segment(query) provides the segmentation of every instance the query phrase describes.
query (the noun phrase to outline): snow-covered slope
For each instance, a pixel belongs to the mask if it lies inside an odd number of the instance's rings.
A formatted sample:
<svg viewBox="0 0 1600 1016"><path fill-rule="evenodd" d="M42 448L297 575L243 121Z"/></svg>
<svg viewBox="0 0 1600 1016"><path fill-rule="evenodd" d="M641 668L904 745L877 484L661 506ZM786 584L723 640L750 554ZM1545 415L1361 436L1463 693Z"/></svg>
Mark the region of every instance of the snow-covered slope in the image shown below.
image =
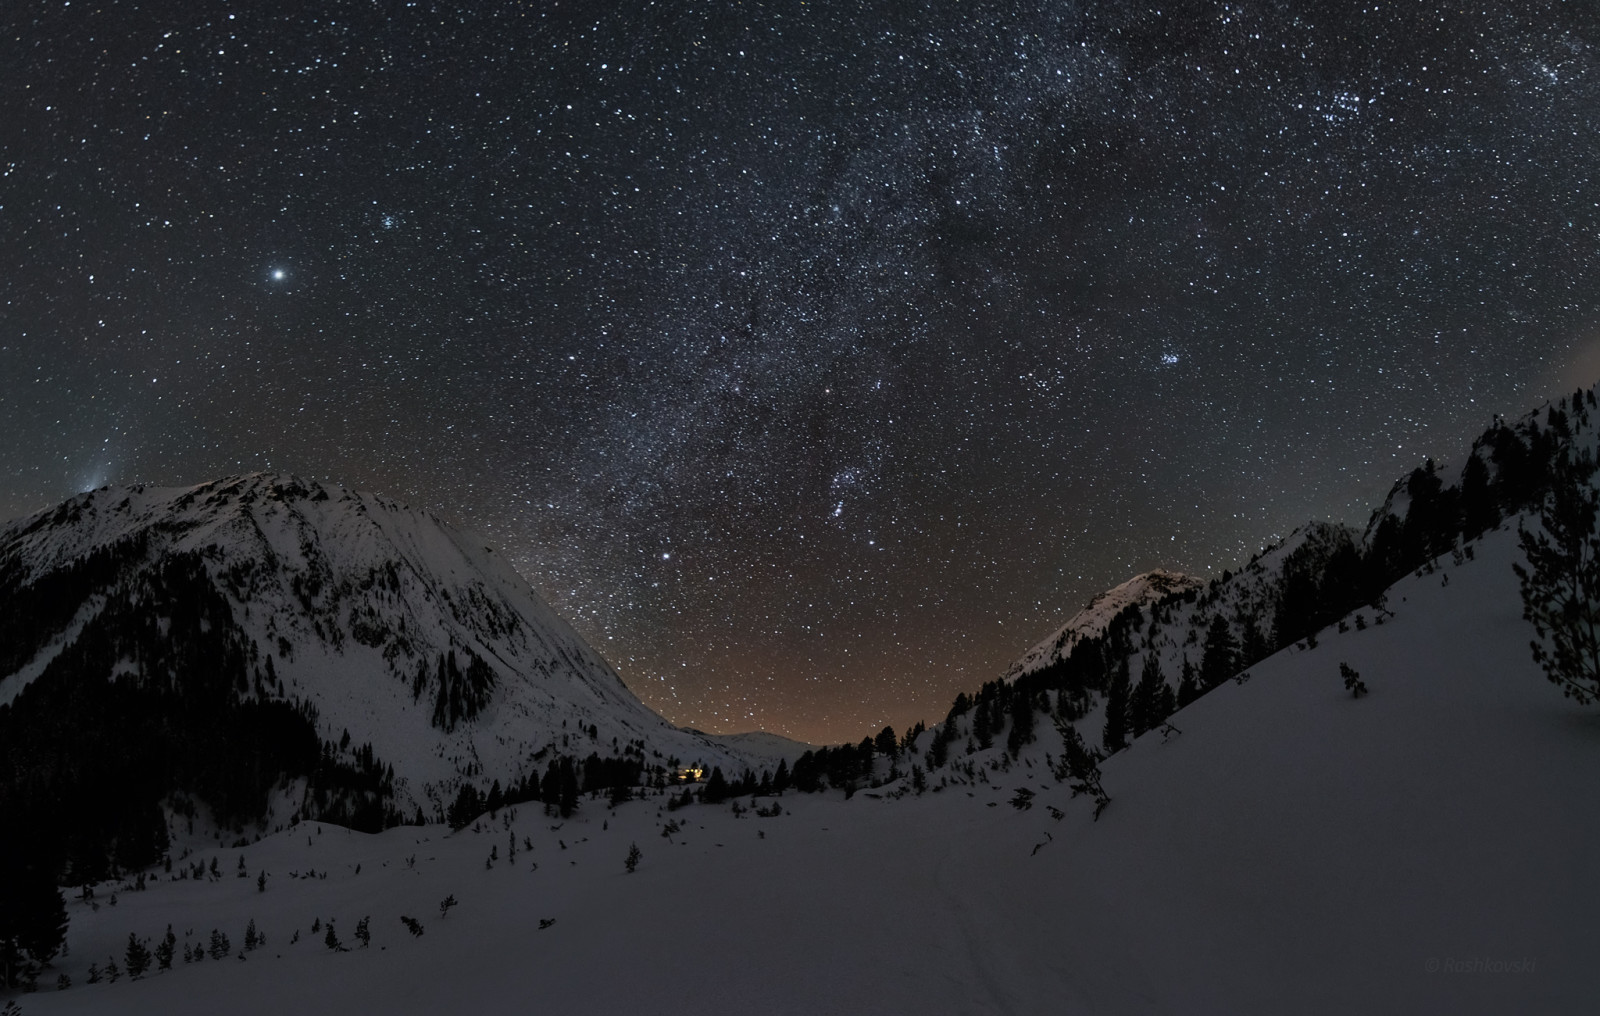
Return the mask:
<svg viewBox="0 0 1600 1016"><path fill-rule="evenodd" d="M1107 676L1125 659L1133 682L1138 683L1148 663L1154 659L1168 683L1182 689L1180 675L1198 676L1208 627L1218 617L1226 622L1235 646L1235 670L1247 667L1275 648L1275 626L1292 575L1304 570L1316 571L1339 554L1352 552L1361 534L1347 526L1313 521L1259 553L1237 571L1229 571L1207 582L1177 573L1157 571L1138 576L1098 596L1057 634L1033 647L1007 670L1002 683L1041 684L1069 696L1083 737L1091 746L1101 743ZM1075 648L1089 639L1101 642L1095 658L1101 661L1089 674L1061 674ZM948 737L957 743L975 735L979 725L972 716L952 718Z"/></svg>
<svg viewBox="0 0 1600 1016"><path fill-rule="evenodd" d="M1059 630L1031 648L1007 670L1004 678L1009 679L1041 669L1066 657L1081 639L1102 635L1115 617L1130 606L1145 606L1188 591L1204 588L1204 581L1180 573L1164 570L1155 570L1134 577L1111 589L1096 595Z"/></svg>
<svg viewBox="0 0 1600 1016"><path fill-rule="evenodd" d="M1013 762L997 747L972 757L974 776L941 774L926 793L784 794L775 818L701 804L667 813L661 797L584 811L560 827L529 806L459 833L400 827L372 837L309 823L241 850L198 850L176 869L219 857L222 878L175 881L163 872L146 890L71 902L71 951L21 1005L27 1016L102 1012L523 1013L530 1007L569 1014L907 1012L922 1014L1589 1013L1600 994L1600 813L1592 802L1600 739L1594 711L1562 698L1530 661L1515 579L1513 523L1476 542L1474 558L1399 582L1387 596L1393 615L1383 626L1324 632L1316 648L1282 650L1177 714L1181 735L1147 734L1102 765L1111 804L1100 818L1048 774L1044 756L1059 749L1049 728ZM207 943L212 928L231 937L231 954L131 980L86 984L89 966L122 963L129 933L157 942L170 924L181 948ZM1352 700L1339 679L1341 661L1361 672L1371 694ZM266 946L236 959L249 920L268 936ZM331 919L348 953L329 950L324 930ZM353 931L370 915L371 947L359 949ZM1006 806L1020 787L1035 793L1027 811ZM644 856L632 875L622 864L632 843ZM419 918L426 934L408 935L400 916ZM248 878L230 876L243 854ZM59 971L73 986L52 991ZM460 905L439 916L447 894Z"/></svg>
<svg viewBox="0 0 1600 1016"><path fill-rule="evenodd" d="M170 592L179 580L208 587L226 601L225 624L236 626L252 678L243 695L309 703L324 739L369 745L378 762L395 768L395 804L408 818L417 806L436 816L462 780L515 779L535 766L534 754L619 756L634 751L649 764L701 761L736 772L763 759L761 751L732 749L702 734L675 728L638 701L609 665L535 595L523 579L487 545L424 511L413 511L383 497L272 474L253 474L182 488L103 488L0 528L0 589L16 604L51 603L30 631L12 633L0 677L0 703L11 702L111 603L164 612L187 610L185 596Z"/></svg>

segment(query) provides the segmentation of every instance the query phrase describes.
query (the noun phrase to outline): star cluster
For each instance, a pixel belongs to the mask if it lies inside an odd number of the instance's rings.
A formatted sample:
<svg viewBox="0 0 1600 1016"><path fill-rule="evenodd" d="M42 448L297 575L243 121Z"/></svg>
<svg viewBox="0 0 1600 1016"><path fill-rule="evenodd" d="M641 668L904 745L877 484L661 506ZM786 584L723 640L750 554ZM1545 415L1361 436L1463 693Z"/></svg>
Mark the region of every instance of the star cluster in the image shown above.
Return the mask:
<svg viewBox="0 0 1600 1016"><path fill-rule="evenodd" d="M193 482L238 470L284 469L425 503L490 536L651 704L681 723L837 740L939 714L954 692L990 678L1095 592L1152 566L1218 571L1313 516L1360 522L1391 479L1428 455L1449 455L1492 417L1592 381L1600 330L1597 15L1584 4L1166 3L502 3L459 10L423 3L294 6L60 1L10 5L0 20L0 399L0 511L14 516L102 482Z"/></svg>

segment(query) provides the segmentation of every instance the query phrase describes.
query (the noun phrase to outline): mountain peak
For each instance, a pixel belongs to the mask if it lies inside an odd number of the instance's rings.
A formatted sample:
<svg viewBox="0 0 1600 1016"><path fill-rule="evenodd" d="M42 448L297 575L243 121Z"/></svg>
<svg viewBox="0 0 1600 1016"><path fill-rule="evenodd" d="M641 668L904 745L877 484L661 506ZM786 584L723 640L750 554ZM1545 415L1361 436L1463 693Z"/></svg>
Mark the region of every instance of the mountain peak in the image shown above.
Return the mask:
<svg viewBox="0 0 1600 1016"><path fill-rule="evenodd" d="M1203 588L1205 583L1197 578L1167 569L1156 569L1136 576L1095 596L1057 631L1034 646L1009 668L1005 676L1007 680L1035 671L1066 656L1081 639L1100 635L1117 615L1130 606L1153 603L1173 595Z"/></svg>
<svg viewBox="0 0 1600 1016"><path fill-rule="evenodd" d="M21 703L30 684L129 681L134 688L175 687L212 680L204 656L228 660L227 702L283 701L312 716L320 739L370 745L371 756L394 769L394 807L409 817L417 807L436 817L463 782L513 779L548 761L545 755L648 757L652 764L699 761L737 771L760 757L671 725L637 700L605 660L543 602L520 575L476 537L382 496L264 471L183 487L104 487L0 527L0 615L9 615L11 636L0 664L0 705ZM194 645L176 644L196 601L208 605Z"/></svg>

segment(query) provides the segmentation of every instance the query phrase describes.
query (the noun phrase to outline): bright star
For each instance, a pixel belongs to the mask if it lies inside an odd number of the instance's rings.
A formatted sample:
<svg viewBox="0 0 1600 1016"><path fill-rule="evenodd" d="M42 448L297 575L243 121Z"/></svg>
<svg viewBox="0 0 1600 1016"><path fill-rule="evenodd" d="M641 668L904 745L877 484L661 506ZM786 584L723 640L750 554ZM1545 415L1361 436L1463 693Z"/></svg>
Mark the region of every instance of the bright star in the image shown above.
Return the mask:
<svg viewBox="0 0 1600 1016"><path fill-rule="evenodd" d="M271 276L274 281L283 281L286 277L286 271L282 269L276 269L272 271Z"/></svg>

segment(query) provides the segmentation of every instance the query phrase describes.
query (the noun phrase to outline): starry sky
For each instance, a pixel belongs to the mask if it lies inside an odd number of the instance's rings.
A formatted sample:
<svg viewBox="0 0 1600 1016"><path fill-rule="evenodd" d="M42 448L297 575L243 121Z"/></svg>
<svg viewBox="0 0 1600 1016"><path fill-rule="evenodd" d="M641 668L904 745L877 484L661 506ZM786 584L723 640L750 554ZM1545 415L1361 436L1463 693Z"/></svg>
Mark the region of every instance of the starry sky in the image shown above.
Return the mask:
<svg viewBox="0 0 1600 1016"><path fill-rule="evenodd" d="M715 731L765 728L821 742L940 717L954 693L990 679L1096 592L1150 567L1219 572L1312 517L1361 523L1392 481L1429 455L1449 459L1492 419L1600 378L1600 14L1592 3L1103 2L595 3L262 3L15 0L0 13L0 516L13 517L107 482L185 483L266 468L388 493L483 533L670 719Z"/></svg>

